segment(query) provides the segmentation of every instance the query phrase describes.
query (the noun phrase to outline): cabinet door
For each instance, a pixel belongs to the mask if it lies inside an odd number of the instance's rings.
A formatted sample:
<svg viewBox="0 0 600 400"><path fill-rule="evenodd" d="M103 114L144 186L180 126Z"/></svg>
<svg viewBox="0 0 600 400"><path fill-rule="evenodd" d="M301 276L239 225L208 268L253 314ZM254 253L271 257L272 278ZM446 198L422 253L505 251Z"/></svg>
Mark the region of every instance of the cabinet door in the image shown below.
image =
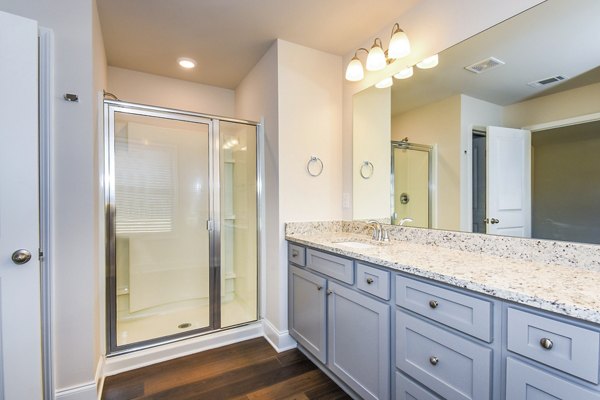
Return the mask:
<svg viewBox="0 0 600 400"><path fill-rule="evenodd" d="M364 399L390 399L390 306L380 302L335 283L329 282L328 318L328 367L342 380Z"/></svg>
<svg viewBox="0 0 600 400"><path fill-rule="evenodd" d="M546 372L526 364L509 357L507 361L506 399L515 400L596 400L600 400L600 393L591 391Z"/></svg>
<svg viewBox="0 0 600 400"><path fill-rule="evenodd" d="M316 357L320 361L325 364L326 358L326 280L309 272L290 265L289 274L290 283L289 288L289 325L290 335L296 339L299 343Z"/></svg>

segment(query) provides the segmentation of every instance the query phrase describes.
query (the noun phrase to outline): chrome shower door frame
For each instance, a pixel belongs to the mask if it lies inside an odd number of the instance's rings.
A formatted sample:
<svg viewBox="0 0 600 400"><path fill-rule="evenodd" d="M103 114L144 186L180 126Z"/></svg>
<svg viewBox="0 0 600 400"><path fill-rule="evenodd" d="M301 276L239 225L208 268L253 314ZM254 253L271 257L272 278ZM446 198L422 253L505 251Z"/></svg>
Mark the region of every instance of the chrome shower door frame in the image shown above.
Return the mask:
<svg viewBox="0 0 600 400"><path fill-rule="evenodd" d="M433 174L432 170L433 164L432 156L434 147L427 145L412 143L405 141L391 141L391 161L390 168L391 166L390 182L391 186L390 197L390 222L394 224L395 202L395 157L394 149L402 149L426 152L428 153L428 228L432 227L433 208L432 204L433 182Z"/></svg>
<svg viewBox="0 0 600 400"><path fill-rule="evenodd" d="M123 102L105 100L104 105L105 121L104 136L105 164L104 179L106 238L106 319L107 351L109 355L116 355L171 342L215 330L220 328L220 244L220 224L218 220L220 199L219 182L219 127L218 122L208 116ZM210 310L208 326L180 333L125 345L117 346L117 307L116 268L116 240L115 219L116 215L115 190L115 151L114 140L115 116L116 112L142 116L160 118L207 125L208 129L209 187L209 220L206 225L209 232L209 301Z"/></svg>

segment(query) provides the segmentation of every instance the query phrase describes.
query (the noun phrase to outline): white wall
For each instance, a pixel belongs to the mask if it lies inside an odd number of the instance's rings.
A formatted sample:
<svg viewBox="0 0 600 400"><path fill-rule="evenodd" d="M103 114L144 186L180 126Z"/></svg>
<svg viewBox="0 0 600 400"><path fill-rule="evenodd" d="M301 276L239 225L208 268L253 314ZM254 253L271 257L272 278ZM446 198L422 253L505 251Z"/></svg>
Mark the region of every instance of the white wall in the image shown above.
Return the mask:
<svg viewBox="0 0 600 400"><path fill-rule="evenodd" d="M114 94L121 100L144 104L222 116L231 117L235 115L235 94L233 90L150 74L109 66L108 71L108 87L107 91Z"/></svg>
<svg viewBox="0 0 600 400"><path fill-rule="evenodd" d="M359 93L353 97L353 161L352 165L353 173L353 191L352 202L354 219L378 219L390 217L390 195L391 191L390 178L391 140L391 88L380 89L372 87ZM370 161L373 165L373 172L371 177L366 179L361 176L360 171L364 161ZM369 168L365 166L365 172L369 172Z"/></svg>
<svg viewBox="0 0 600 400"><path fill-rule="evenodd" d="M484 2L477 0L458 0L450 2L442 2L434 0L423 0L407 12L397 17L394 22L398 22L408 35L411 42L412 51L411 55L390 65L382 71L376 72L367 72L364 80L356 83L344 81L343 90L343 193L352 193L352 96L362 90L373 85L385 77L391 76L406 66L414 64L427 56L438 53L445 49L514 15L542 2L542 0L510 0L499 2ZM393 22L376 34L356 46L370 48L373 38L377 36L383 39L386 48ZM343 57L343 69L354 55L354 50ZM352 208L344 208L344 218L352 219Z"/></svg>
<svg viewBox="0 0 600 400"><path fill-rule="evenodd" d="M267 52L236 88L235 106L237 118L259 121L264 117L264 189L263 193L267 217L264 224L265 244L265 287L266 304L263 304L265 318L278 327L284 326L280 309L287 302L281 289L284 278L279 266L280 250L278 172L279 167L278 94L278 75L277 71L278 49L277 42L274 42ZM278 338L273 336L269 339L277 344Z"/></svg>
<svg viewBox="0 0 600 400"><path fill-rule="evenodd" d="M267 334L272 342L281 348L290 343L287 333L287 254L284 236L284 222L341 218L341 156L339 149L341 142L341 57L332 55L278 39L238 87L236 91L236 115L240 118L257 120L265 116L265 195L267 215L266 222L266 280L266 303ZM306 163L312 154L322 158L325 168L318 178L310 177L306 171Z"/></svg>
<svg viewBox="0 0 600 400"><path fill-rule="evenodd" d="M96 208L98 193L96 161L94 156L97 143L94 121L97 100L93 87L102 83L101 52L94 53L92 24L93 18L93 0L58 0L50 2L42 0L3 0L1 10L38 20L40 26L52 29L55 35L54 114L52 197L53 208L51 212L54 224L53 237L55 247L48 252L54 267L53 301L54 309L54 348L55 378L57 390L88 385L93 392L85 392L90 396L95 396L94 378L98 356L98 327L97 281L98 261L97 234L98 230ZM64 93L76 93L79 97L79 102L67 102L61 99Z"/></svg>

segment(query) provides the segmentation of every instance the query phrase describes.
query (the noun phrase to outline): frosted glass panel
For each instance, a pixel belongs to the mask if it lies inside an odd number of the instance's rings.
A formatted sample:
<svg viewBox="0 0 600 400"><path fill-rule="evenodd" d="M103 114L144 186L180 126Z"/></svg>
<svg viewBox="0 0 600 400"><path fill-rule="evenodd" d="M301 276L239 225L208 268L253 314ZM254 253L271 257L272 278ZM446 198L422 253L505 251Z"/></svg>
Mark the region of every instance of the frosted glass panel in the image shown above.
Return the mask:
<svg viewBox="0 0 600 400"><path fill-rule="evenodd" d="M257 320L257 207L256 126L220 121L220 138L221 230L221 326L225 327Z"/></svg>
<svg viewBox="0 0 600 400"><path fill-rule="evenodd" d="M115 114L114 146L115 180L116 283L117 299L116 341L119 346L209 327L209 235L206 225L209 215L209 125L121 113Z"/></svg>

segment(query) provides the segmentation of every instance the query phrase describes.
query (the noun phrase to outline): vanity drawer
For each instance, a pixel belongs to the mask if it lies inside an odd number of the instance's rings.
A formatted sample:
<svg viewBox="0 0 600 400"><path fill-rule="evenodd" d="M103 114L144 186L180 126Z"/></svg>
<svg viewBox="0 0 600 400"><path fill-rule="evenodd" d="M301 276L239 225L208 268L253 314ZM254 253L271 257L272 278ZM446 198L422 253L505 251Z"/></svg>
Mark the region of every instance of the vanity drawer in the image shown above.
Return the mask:
<svg viewBox="0 0 600 400"><path fill-rule="evenodd" d="M509 350L542 363L596 384L598 383L600 347L600 336L598 332L512 308L508 308L507 320L507 345Z"/></svg>
<svg viewBox="0 0 600 400"><path fill-rule="evenodd" d="M476 343L448 332L422 320L397 310L396 315L396 364L398 368L438 394L447 399L467 400L472 399L482 400L491 398L491 372L492 350Z"/></svg>
<svg viewBox="0 0 600 400"><path fill-rule="evenodd" d="M289 243L288 246L288 260L293 263L300 266L304 266L306 265L305 260L305 248L291 243Z"/></svg>
<svg viewBox="0 0 600 400"><path fill-rule="evenodd" d="M308 268L326 275L343 282L350 284L354 284L354 275L353 260L348 259L336 256L311 249L307 249L306 256L306 264Z"/></svg>
<svg viewBox="0 0 600 400"><path fill-rule="evenodd" d="M396 280L396 304L424 316L487 342L492 342L492 303L487 301L404 277L397 275Z"/></svg>
<svg viewBox="0 0 600 400"><path fill-rule="evenodd" d="M400 373L396 371L396 376L395 381L396 383L395 400L442 400L440 398L423 388L419 385Z"/></svg>
<svg viewBox="0 0 600 400"><path fill-rule="evenodd" d="M567 400L600 400L600 393L591 391L565 380L509 357L507 361L506 399L515 400L554 400L558 399Z"/></svg>
<svg viewBox="0 0 600 400"><path fill-rule="evenodd" d="M357 288L373 295L385 300L390 300L390 281L389 277L390 275L389 271L380 270L358 262L356 267L357 271Z"/></svg>

